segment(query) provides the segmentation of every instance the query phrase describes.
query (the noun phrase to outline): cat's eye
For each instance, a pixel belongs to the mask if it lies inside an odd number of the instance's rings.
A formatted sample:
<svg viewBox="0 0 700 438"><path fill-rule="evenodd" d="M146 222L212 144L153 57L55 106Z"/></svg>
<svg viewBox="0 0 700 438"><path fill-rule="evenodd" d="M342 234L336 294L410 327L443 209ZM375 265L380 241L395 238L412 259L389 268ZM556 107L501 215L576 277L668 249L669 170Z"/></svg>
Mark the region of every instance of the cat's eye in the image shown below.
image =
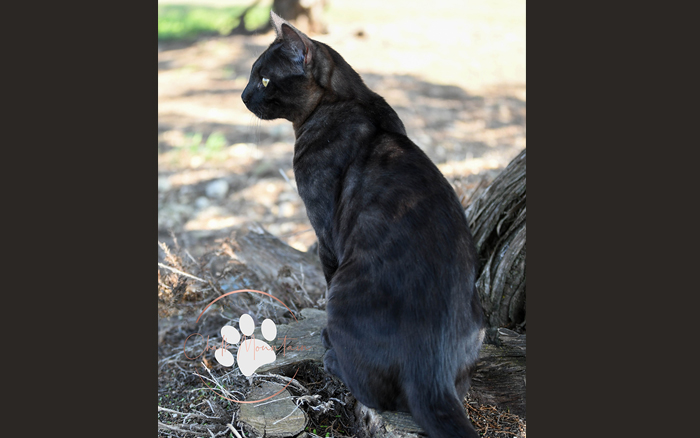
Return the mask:
<svg viewBox="0 0 700 438"><path fill-rule="evenodd" d="M267 86L269 82L269 79L267 78L262 78L262 83L264 87L268 87Z"/></svg>

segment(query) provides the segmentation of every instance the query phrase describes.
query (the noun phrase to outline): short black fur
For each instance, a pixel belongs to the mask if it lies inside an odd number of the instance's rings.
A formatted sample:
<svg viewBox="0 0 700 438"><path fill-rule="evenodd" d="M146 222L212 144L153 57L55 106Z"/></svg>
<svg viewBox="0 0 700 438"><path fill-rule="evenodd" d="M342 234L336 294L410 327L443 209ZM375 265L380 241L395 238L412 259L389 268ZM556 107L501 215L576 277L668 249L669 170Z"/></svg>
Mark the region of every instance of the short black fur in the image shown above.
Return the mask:
<svg viewBox="0 0 700 438"><path fill-rule="evenodd" d="M366 87L359 75L331 47L309 38L273 13L272 20L278 37L252 66L251 78L241 97L249 109L261 119L285 118L293 123L296 137L293 164L298 189L319 242L319 254L328 286L328 325L322 335L327 351L323 361L326 370L340 378L360 402L375 409L408 411L432 438L477 437L461 403L469 388L469 376L484 338L482 310L475 288L476 265L475 252L464 211L452 187L423 151L407 137L404 125L384 99Z"/></svg>

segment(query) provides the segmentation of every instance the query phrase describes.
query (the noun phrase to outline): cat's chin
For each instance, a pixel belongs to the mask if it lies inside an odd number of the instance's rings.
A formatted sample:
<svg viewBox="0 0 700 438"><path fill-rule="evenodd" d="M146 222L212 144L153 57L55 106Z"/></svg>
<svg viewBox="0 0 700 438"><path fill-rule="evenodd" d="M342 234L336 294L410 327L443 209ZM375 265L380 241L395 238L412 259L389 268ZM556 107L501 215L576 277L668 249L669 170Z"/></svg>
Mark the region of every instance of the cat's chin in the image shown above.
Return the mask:
<svg viewBox="0 0 700 438"><path fill-rule="evenodd" d="M274 120L280 118L280 117L271 115L258 110L253 110L255 109L248 108L258 119L263 120Z"/></svg>

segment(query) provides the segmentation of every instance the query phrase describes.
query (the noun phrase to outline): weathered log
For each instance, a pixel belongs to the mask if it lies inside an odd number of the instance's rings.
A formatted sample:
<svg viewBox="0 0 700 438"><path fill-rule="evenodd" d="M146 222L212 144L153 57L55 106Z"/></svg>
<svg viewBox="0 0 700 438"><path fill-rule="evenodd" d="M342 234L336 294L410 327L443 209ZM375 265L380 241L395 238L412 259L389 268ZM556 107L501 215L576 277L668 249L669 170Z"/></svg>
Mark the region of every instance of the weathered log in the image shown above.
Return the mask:
<svg viewBox="0 0 700 438"><path fill-rule="evenodd" d="M526 150L523 150L496 178L492 183L466 210L471 230L474 237L481 266L477 282L477 287L490 327L504 327L525 331L526 319L526 178Z"/></svg>
<svg viewBox="0 0 700 438"><path fill-rule="evenodd" d="M472 377L472 385L470 391L470 398L477 400L482 405L493 405L511 412L524 418L526 417L526 336L504 328L499 328L497 334L497 344L484 344L481 349L474 373Z"/></svg>
<svg viewBox="0 0 700 438"><path fill-rule="evenodd" d="M410 414L401 412L386 412L380 413L357 402L355 408L355 413L356 421L355 425L358 438L422 438L425 433L420 426L417 425Z"/></svg>
<svg viewBox="0 0 700 438"><path fill-rule="evenodd" d="M246 271L255 274L248 283L239 274L247 274L239 269L233 270L229 278L223 278L218 281L226 290L251 288L245 285L257 284L259 288L264 287L276 297L295 309L310 307L325 308L326 283L318 255L310 252L301 252L289 246L256 224L251 224L233 233L233 234L221 244L225 249L219 257L225 261L232 261L245 265Z"/></svg>
<svg viewBox="0 0 700 438"><path fill-rule="evenodd" d="M293 370L294 365L306 361L311 361L321 366L325 349L322 344L321 331L327 324L327 315L325 311L309 308L301 309L300 321L277 326L277 336L275 340L270 342L278 351L277 357L273 363L267 364L259 368L258 373L271 372L283 369Z"/></svg>
<svg viewBox="0 0 700 438"><path fill-rule="evenodd" d="M525 392L525 336L506 329L499 329L498 334L499 345L485 344L480 352L475 372L472 378L472 385L468 397L482 405L496 406L501 409L506 410L525 419L525 405L526 401ZM423 431L413 420L410 414L398 412L385 412L379 413L357 402L355 411L357 420L362 426L363 438L387 437L398 438L413 438Z"/></svg>

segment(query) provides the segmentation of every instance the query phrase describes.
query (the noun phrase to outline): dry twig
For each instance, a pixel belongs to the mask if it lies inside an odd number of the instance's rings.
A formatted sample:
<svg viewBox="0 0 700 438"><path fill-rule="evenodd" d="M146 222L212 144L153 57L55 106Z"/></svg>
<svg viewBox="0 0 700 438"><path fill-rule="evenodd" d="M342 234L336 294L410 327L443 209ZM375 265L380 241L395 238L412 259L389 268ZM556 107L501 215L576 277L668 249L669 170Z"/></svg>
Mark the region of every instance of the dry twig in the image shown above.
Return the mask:
<svg viewBox="0 0 700 438"><path fill-rule="evenodd" d="M208 284L209 282L200 278L171 267L158 262L158 266L167 269L176 273L199 281Z"/></svg>

